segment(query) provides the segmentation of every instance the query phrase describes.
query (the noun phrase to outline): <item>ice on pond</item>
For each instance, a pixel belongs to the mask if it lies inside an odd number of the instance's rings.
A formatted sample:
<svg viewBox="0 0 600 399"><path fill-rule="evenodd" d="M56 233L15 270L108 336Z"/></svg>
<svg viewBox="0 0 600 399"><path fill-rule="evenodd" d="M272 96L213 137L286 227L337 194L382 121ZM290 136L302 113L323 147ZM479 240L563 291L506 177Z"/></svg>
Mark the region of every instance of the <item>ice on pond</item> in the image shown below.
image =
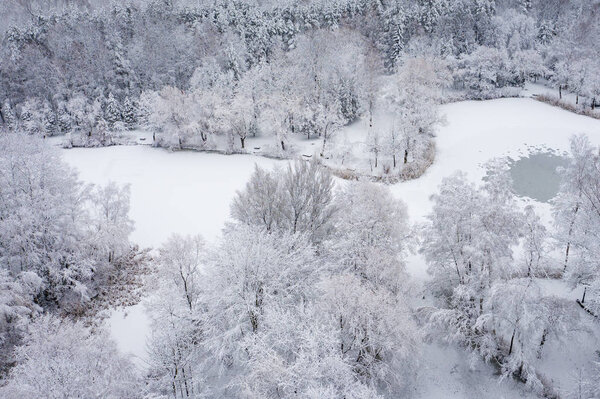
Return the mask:
<svg viewBox="0 0 600 399"><path fill-rule="evenodd" d="M516 194L520 196L525 196L541 202L547 202L557 195L560 187L560 177L557 170L558 168L566 165L567 159L564 155L548 149L536 151L525 157L516 160L510 159L510 172L513 182L513 188Z"/></svg>

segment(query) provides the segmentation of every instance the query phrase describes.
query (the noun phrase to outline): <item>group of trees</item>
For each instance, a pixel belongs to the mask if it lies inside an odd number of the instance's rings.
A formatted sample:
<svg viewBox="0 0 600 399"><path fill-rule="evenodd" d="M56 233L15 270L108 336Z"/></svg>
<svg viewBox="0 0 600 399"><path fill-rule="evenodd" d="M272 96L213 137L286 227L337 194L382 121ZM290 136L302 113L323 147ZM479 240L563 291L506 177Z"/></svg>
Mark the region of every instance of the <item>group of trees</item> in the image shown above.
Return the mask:
<svg viewBox="0 0 600 399"><path fill-rule="evenodd" d="M391 126L370 125L365 144L372 159L371 170L377 169L384 159L383 169L399 170L399 175L406 179L419 177L424 171L433 162L435 154L435 145L434 140L436 128L442 121L438 108L442 98L443 89L448 87L449 70L446 62L427 56L406 55L402 60L402 64L397 73L393 75L394 80L391 88L383 98L383 106L390 111L391 119Z"/></svg>
<svg viewBox="0 0 600 399"><path fill-rule="evenodd" d="M99 97L91 100L83 95L73 95L67 99L57 99L53 102L35 97L31 97L19 105L18 110L13 109L7 98L2 106L2 118L6 127L10 130L14 130L41 137L65 134L77 136L78 146L106 146L114 143L114 137L121 131L136 126L139 112L136 106L128 96L121 104L110 92L107 97Z"/></svg>
<svg viewBox="0 0 600 399"><path fill-rule="evenodd" d="M584 285L585 289L580 304L596 316L600 316L600 264L599 260L600 218L600 150L592 146L586 136L576 136L571 143L571 152L572 156L568 166L562 170L562 185L561 190L555 202L554 214L557 228L564 256L564 264L563 271L565 275L572 283Z"/></svg>
<svg viewBox="0 0 600 399"><path fill-rule="evenodd" d="M384 188L368 183L352 183L334 196L332 177L315 162L299 161L288 168L271 172L257 168L244 190L238 193L232 205L232 214L237 221L225 227L221 241L213 246L206 246L200 237L173 237L161 248L156 288L151 305L153 319L150 375L158 391L173 397L237 397L376 398L387 392L397 392L410 386L418 357L420 336L405 297L406 279L402 258L407 246L408 227L405 207Z"/></svg>
<svg viewBox="0 0 600 399"><path fill-rule="evenodd" d="M458 343L499 366L504 376L516 376L538 392L552 392L536 368L549 339L565 342L577 328L581 313L576 302L544 292L538 278L558 274L569 283L585 286L584 297L577 302L594 317L598 317L598 254L600 223L599 201L600 196L599 149L592 147L585 136L572 137L572 156L569 165L562 170L563 182L560 194L554 201L556 234L550 234L530 206L519 212L510 190L510 182L501 164L490 163L485 184L479 188L459 174L446 178L433 198L434 208L424 229L422 250L426 258L432 278L430 287L441 306L424 310L425 319L433 326L434 335L450 342ZM554 247L565 257L563 262L554 262L550 252ZM520 243L523 255L515 259L514 252ZM593 397L599 393L590 390L585 397ZM591 383L598 376L592 371Z"/></svg>
<svg viewBox="0 0 600 399"><path fill-rule="evenodd" d="M401 73L394 83L401 94L408 83L405 61L420 56L425 71L436 71L460 97L485 98L514 94L509 88L545 76L561 89L568 89L586 98L586 103L593 107L600 92L600 82L595 69L600 31L597 7L589 1L493 0L433 0L389 1L359 0L294 2L230 0L157 0L120 2L102 6L83 1L10 0L0 11L13 24L0 31L0 124L43 136L74 132L70 145L112 145L116 131L142 123L155 132L155 144L172 148L216 149L228 152L244 150L246 138L262 134L273 137L271 154L288 155L292 134L323 138L323 153L336 129L364 115L372 121L383 74ZM419 131L421 138L432 134L414 119L414 105L432 111L431 97L422 96L409 102L398 100L392 112L401 114L398 128L373 134L370 147L375 154L389 153L394 165L405 165L402 172L409 177L427 165L433 151L430 140L415 140L413 130Z"/></svg>
<svg viewBox="0 0 600 399"><path fill-rule="evenodd" d="M245 138L261 135L273 137L273 153L285 153L289 150L290 135L297 134L307 138L320 137L324 140L321 154L337 129L359 117L375 90L371 81L375 72L371 67L369 48L364 39L349 30L340 29L335 31L320 30L298 39L295 48L284 52L279 50L270 62L260 61L247 67L242 71L224 70L216 58L205 58L203 64L195 69L187 88L183 89L167 86L158 91L143 91L140 102L147 126L154 132L157 145L173 148L219 149L229 152L245 150Z"/></svg>
<svg viewBox="0 0 600 399"><path fill-rule="evenodd" d="M6 388L6 397L63 397L55 390L59 390L67 377L75 379L72 371L77 370L79 389L111 390L112 379L126 379L127 371L123 375L118 362L129 365L127 361L118 358L115 345L105 341L106 335L92 337L82 322L95 317L98 311L111 305L135 299L144 267L145 253L129 242L129 235L134 228L129 217L129 189L112 183L102 188L82 184L74 172L63 163L58 154L39 138L14 134L1 134L0 139L0 282L0 381L9 370L13 380ZM89 364L90 370L81 367L94 358L103 360L97 365ZM84 320L75 323L60 318Z"/></svg>

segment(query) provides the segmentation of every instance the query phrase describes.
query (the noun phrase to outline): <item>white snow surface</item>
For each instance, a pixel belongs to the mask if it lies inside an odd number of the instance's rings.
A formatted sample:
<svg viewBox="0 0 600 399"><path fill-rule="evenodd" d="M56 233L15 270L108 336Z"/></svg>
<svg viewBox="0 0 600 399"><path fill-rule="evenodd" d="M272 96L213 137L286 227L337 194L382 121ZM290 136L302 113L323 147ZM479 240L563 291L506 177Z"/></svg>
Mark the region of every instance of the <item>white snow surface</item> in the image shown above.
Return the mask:
<svg viewBox="0 0 600 399"><path fill-rule="evenodd" d="M194 152L190 151L172 152L147 146L114 146L98 148L76 148L63 151L63 157L70 164L76 167L83 181L98 184L105 184L110 181L131 184L131 202L130 217L135 221L135 230L130 239L143 247L159 247L172 233L187 234L201 234L205 239L212 241L218 236L224 223L229 218L229 205L236 191L243 187L253 171L255 164L269 168L280 161L249 155L226 156L218 154Z"/></svg>
<svg viewBox="0 0 600 399"><path fill-rule="evenodd" d="M201 234L209 241L214 241L229 218L229 205L236 191L242 188L251 174L255 163L263 167L271 167L285 162L248 155L224 155L184 151L175 152L138 145L101 148L63 150L63 158L78 170L82 179L87 182L101 184L111 181L131 184L131 215L136 227L131 239L143 247L158 247L171 234ZM586 132L593 144L600 145L600 120L578 115L526 98L513 98L483 101L466 101L443 105L442 110L447 122L439 128L436 141L437 153L435 162L420 179L391 185L394 195L406 202L412 222L422 222L431 209L430 196L435 192L442 179L458 170L464 171L474 180L479 181L484 173L482 165L491 158L509 156L516 158L527 155L531 150L542 147L562 151L568 151L570 135ZM415 396L425 398L504 398L529 396L521 385L515 382L498 383L491 367L478 365L476 372L470 368L466 352L427 344L424 349L423 374ZM133 355L142 367L145 356L145 338L148 331L148 321L141 305L113 312L109 320L111 331L122 351ZM418 284L427 278L424 261L419 254L408 257L408 269ZM347 128L349 140L364 141L366 124L359 122ZM522 202L533 203L547 219L550 206L524 198ZM548 366L548 374L561 374L560 368ZM560 386L560 376L551 375ZM578 295L571 292L557 295ZM565 291L560 285L557 290Z"/></svg>

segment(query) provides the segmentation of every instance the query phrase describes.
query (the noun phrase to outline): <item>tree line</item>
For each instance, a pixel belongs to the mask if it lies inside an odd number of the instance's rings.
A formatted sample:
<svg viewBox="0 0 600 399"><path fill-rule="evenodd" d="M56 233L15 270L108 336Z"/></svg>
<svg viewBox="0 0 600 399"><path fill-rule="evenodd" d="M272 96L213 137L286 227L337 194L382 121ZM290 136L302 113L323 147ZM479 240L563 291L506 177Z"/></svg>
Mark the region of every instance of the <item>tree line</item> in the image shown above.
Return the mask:
<svg viewBox="0 0 600 399"><path fill-rule="evenodd" d="M142 126L155 132L155 144L172 148L190 147L231 152L245 150L245 138L263 135L273 137L273 151L285 154L289 136L321 137L326 141L338 128L364 116L371 118L385 84L383 77L400 72L409 58L424 58L430 69L438 71L446 89L442 101L457 98L488 98L513 95L527 81L545 77L561 94L564 89L576 93L587 107L594 108L600 87L595 65L599 33L597 5L588 1L482 0L421 0L401 1L359 0L294 2L210 1L203 2L162 0L121 2L97 7L81 2L44 4L35 0L11 0L3 13L24 4L22 15L3 31L0 53L0 125L42 136L73 133L70 145L109 145L118 142L119 131ZM405 90L406 81L393 81L399 91Z"/></svg>

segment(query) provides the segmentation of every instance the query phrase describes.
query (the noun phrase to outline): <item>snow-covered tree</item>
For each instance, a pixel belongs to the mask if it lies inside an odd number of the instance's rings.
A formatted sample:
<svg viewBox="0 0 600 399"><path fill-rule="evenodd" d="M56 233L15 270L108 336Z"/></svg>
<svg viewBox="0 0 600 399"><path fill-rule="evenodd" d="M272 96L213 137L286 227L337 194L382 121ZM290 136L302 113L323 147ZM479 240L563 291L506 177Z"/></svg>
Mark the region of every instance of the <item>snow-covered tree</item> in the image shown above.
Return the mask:
<svg viewBox="0 0 600 399"><path fill-rule="evenodd" d="M195 397L203 392L200 358L201 324L201 296L204 288L201 267L206 255L204 241L200 236L186 237L174 235L160 248L160 254L156 261L156 272L151 282L153 294L148 303L151 317L151 335L148 346L149 360L149 374L152 378L154 390L178 398Z"/></svg>
<svg viewBox="0 0 600 399"><path fill-rule="evenodd" d="M244 340L249 356L246 366L247 371L239 380L241 397L254 398L300 398L315 399L320 398L376 399L381 398L376 389L370 385L360 381L355 372L351 363L346 360L340 349L340 345L335 320L324 320L319 308L304 305L293 306L267 307L264 314L264 328L256 334L246 336Z"/></svg>
<svg viewBox="0 0 600 399"><path fill-rule="evenodd" d="M332 228L331 219L336 210L333 202L333 180L331 175L315 161L307 162L298 160L293 165L289 165L286 169L272 172L265 171L257 167L245 189L237 193L231 207L232 217L245 224L258 226L268 231L274 230L306 233L314 243L324 239Z"/></svg>
<svg viewBox="0 0 600 399"><path fill-rule="evenodd" d="M28 397L63 398L68 397L141 398L141 387L134 365L119 353L114 342L106 331L102 329L91 330L80 323L75 323L53 316L45 315L30 324L23 343L16 350L17 365L11 370L6 386L0 387L0 394L6 398Z"/></svg>
<svg viewBox="0 0 600 399"><path fill-rule="evenodd" d="M257 120L257 110L252 96L242 91L238 91L234 96L231 105L231 116L228 118L231 129L239 139L242 150L245 149L245 140L250 135L256 135L256 131L258 128L256 118Z"/></svg>
<svg viewBox="0 0 600 399"><path fill-rule="evenodd" d="M0 122L5 126L10 129L14 128L17 121L17 118L15 112L8 99L4 99L0 105L0 117L1 115Z"/></svg>
<svg viewBox="0 0 600 399"><path fill-rule="evenodd" d="M109 128L113 128L115 124L123 119L122 112L122 108L118 101L114 96L112 92L111 92L104 102L103 109L103 113L104 119L108 124Z"/></svg>
<svg viewBox="0 0 600 399"><path fill-rule="evenodd" d="M339 210L334 220L335 231L329 238L327 245L341 272L351 273L376 285L386 286L391 292L398 292L405 279L403 258L410 246L411 232L408 225L408 219L405 205L393 196L387 188L365 182L353 182L346 185L337 195L336 204Z"/></svg>
<svg viewBox="0 0 600 399"><path fill-rule="evenodd" d="M203 296L204 309L202 313L203 345L213 359L205 365L205 374L210 375L235 372L236 368L243 366L247 360L248 355L242 341L250 335L264 331L266 309L272 306L290 307L300 304L309 298L319 275L314 250L304 235L284 232L270 234L259 228L240 224L230 226L225 230L223 239L220 244L209 257L206 268L206 292Z"/></svg>
<svg viewBox="0 0 600 399"><path fill-rule="evenodd" d="M130 247L128 238L133 231L133 222L129 217L130 186L126 185L120 188L115 182L111 182L103 187L97 187L91 192L95 206L95 215L92 216L96 223L94 227L96 235L94 242L96 243L95 254L100 257L105 256L109 263L113 263L119 258L123 256L129 251Z"/></svg>
<svg viewBox="0 0 600 399"><path fill-rule="evenodd" d="M51 135L54 130L53 121L54 116L48 102L40 100L39 98L30 98L21 105L20 117L22 129L29 134L44 137Z"/></svg>
<svg viewBox="0 0 600 399"><path fill-rule="evenodd" d="M380 133L377 129L370 128L368 132L366 145L369 153L373 155L374 160L373 165L374 169L378 167L380 155L383 151L383 140Z"/></svg>
<svg viewBox="0 0 600 399"><path fill-rule="evenodd" d="M15 362L14 351L14 347L20 343L27 323L26 322L29 318L37 315L43 309L35 303L34 299L39 293L42 287L42 281L35 273L29 272L22 272L14 279L7 270L0 268L0 375L5 376L10 368Z"/></svg>
<svg viewBox="0 0 600 399"><path fill-rule="evenodd" d="M148 119L146 122L149 128L153 131L155 144L162 145L171 148L175 148L182 149L191 132L187 129L190 125L189 98L182 90L172 87L165 87L158 93L145 93L142 98L142 106L148 109Z"/></svg>
<svg viewBox="0 0 600 399"><path fill-rule="evenodd" d="M123 122L125 122L129 128L135 127L138 122L139 114L138 110L137 105L128 95L123 101L122 112L122 116Z"/></svg>
<svg viewBox="0 0 600 399"><path fill-rule="evenodd" d="M525 207L524 230L524 241L523 245L527 276L539 276L547 273L550 265L548 256L549 246L547 241L548 235L546 227L541 222L540 218L535 212L532 206Z"/></svg>
<svg viewBox="0 0 600 399"><path fill-rule="evenodd" d="M91 102L82 95L75 95L66 103L66 111L70 117L71 125L75 131L84 135L91 136L91 132L96 120L99 116L101 110L98 102Z"/></svg>
<svg viewBox="0 0 600 399"><path fill-rule="evenodd" d="M490 180L482 189L478 188L460 172L443 180L439 192L432 197L434 202L433 211L428 217L429 221L424 231L424 241L422 249L429 265L429 271L432 275L432 288L447 298L451 298L453 290L459 287L475 291L470 293L476 299L482 299L477 292L483 295L494 280L510 276L513 271L512 258L512 246L517 244L521 233L518 221L520 215L515 209L513 199L506 182ZM492 172L501 175L505 173L501 170Z"/></svg>
<svg viewBox="0 0 600 399"><path fill-rule="evenodd" d="M359 379L369 385L373 385L385 391L396 392L411 385L418 362L419 342L420 335L404 298L388 290L384 287L379 287L354 275L340 275L325 280L320 287L324 292L322 299L322 307L339 329L339 347L343 357L349 362Z"/></svg>
<svg viewBox="0 0 600 399"><path fill-rule="evenodd" d="M558 230L559 242L565 247L565 271L568 279L575 284L583 284L585 288L584 296L581 300L582 304L587 300L586 306L596 314L600 309L600 285L599 272L600 268L598 247L597 243L600 237L600 151L592 146L586 136L574 136L571 140L571 158L569 163L562 171L562 182L561 189L554 203L555 224Z"/></svg>

